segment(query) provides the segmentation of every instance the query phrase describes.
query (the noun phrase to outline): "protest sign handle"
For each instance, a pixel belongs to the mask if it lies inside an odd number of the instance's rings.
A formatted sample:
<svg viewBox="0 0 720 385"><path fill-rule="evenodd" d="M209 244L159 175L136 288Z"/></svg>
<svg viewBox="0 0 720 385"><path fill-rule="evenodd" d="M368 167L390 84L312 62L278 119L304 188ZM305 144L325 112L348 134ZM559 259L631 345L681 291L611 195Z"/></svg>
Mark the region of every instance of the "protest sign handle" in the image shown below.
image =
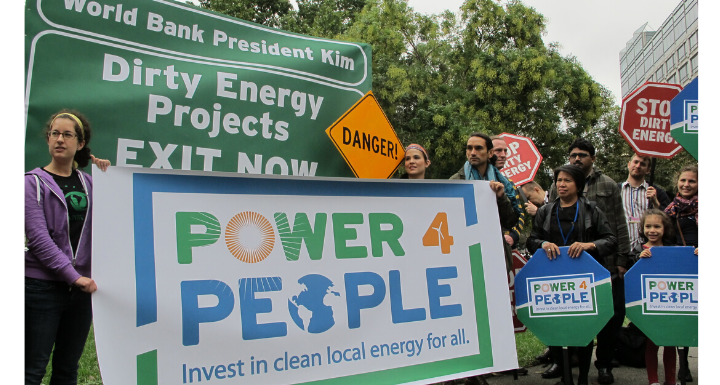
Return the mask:
<svg viewBox="0 0 720 385"><path fill-rule="evenodd" d="M654 181L654 175L656 163L657 158L656 157L652 157L651 164L649 182L649 184L652 185Z"/></svg>
<svg viewBox="0 0 720 385"><path fill-rule="evenodd" d="M687 352L685 347L677 347L678 351L680 367L677 373L680 380L681 385L686 385L686 374L685 374L688 369L686 363ZM679 374L682 373L682 375Z"/></svg>
<svg viewBox="0 0 720 385"><path fill-rule="evenodd" d="M567 346L563 346L563 370L564 368L563 384L567 384L568 379L572 384L571 368L570 365L569 355Z"/></svg>

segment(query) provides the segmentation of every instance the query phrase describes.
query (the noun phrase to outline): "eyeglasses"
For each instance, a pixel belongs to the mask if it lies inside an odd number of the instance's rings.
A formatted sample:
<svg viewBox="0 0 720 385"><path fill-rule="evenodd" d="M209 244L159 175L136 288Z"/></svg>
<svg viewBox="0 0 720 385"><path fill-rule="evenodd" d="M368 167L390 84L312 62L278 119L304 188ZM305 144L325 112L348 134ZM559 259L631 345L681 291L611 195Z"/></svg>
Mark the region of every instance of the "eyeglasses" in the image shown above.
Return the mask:
<svg viewBox="0 0 720 385"><path fill-rule="evenodd" d="M57 140L61 134L65 140L70 140L76 138L77 138L77 134L70 131L66 131L62 133L58 132L60 131L52 130L48 135L51 139Z"/></svg>
<svg viewBox="0 0 720 385"><path fill-rule="evenodd" d="M471 146L473 145L467 145L467 151L472 151L474 149L476 151L481 151L485 148L483 146L479 145Z"/></svg>
<svg viewBox="0 0 720 385"><path fill-rule="evenodd" d="M589 156L591 156L587 153L571 153L569 157L571 159L578 158L583 159Z"/></svg>

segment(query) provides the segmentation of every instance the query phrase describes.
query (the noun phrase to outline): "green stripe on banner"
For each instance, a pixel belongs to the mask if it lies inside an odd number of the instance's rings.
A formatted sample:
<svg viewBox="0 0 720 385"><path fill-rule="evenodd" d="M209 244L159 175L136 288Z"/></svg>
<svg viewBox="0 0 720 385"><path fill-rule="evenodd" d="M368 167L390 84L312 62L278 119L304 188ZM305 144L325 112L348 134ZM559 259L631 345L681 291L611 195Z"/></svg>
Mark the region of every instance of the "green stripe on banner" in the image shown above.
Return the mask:
<svg viewBox="0 0 720 385"><path fill-rule="evenodd" d="M326 385L359 385L372 384L376 385L393 384L401 382L410 382L450 375L489 367L493 365L492 349L491 342L482 256L481 244L469 245L469 251L473 281L474 298L476 306L476 317L480 354L392 369L343 377L308 382L303 384Z"/></svg>
<svg viewBox="0 0 720 385"><path fill-rule="evenodd" d="M137 385L158 385L157 351L156 349L137 356Z"/></svg>

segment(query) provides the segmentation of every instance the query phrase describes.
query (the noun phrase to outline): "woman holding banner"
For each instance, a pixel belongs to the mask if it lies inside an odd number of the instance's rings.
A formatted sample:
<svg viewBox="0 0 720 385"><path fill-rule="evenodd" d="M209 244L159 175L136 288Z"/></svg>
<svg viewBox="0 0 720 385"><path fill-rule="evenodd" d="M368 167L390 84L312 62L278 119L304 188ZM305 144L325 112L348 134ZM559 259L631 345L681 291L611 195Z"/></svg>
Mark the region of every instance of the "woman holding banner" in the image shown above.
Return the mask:
<svg viewBox="0 0 720 385"><path fill-rule="evenodd" d="M554 169L554 177L557 188L558 198L553 202L539 208L534 219L532 232L527 241L527 246L530 252L534 254L540 247L546 252L549 259L556 259L560 254L559 247L568 246L568 255L572 258L579 257L584 250L604 266L604 258L614 252L617 247L617 240L609 226L606 217L594 202L590 202L582 196L585 184L585 175L579 167L574 165L565 165ZM578 385L587 385L590 365L594 344L591 340L588 346L578 348L579 368ZM562 347L550 347L554 358L563 373L563 378L558 384L573 384L572 377L566 378L563 368Z"/></svg>
<svg viewBox="0 0 720 385"><path fill-rule="evenodd" d="M25 378L26 384L40 384L44 376L50 355L54 348L51 383L77 383L78 360L82 354L92 319L91 294L98 289L90 275L91 268L92 190L92 178L77 168L87 166L92 159L104 170L110 162L106 160L97 160L91 155L88 145L91 135L90 124L83 115L74 111L63 110L52 116L45 129L45 135L51 157L50 163L42 168L37 168L25 174Z"/></svg>
<svg viewBox="0 0 720 385"><path fill-rule="evenodd" d="M677 191L675 198L668 206L665 210L676 229L678 246L692 246L696 248L695 252L697 255L698 241L698 219L699 215L698 196L698 165L686 165L679 172L676 185ZM688 349L686 346L684 350L680 350L680 359L684 360L684 367L689 369L687 359ZM686 382L692 382L692 376L689 370L685 373L678 372L678 378L684 377Z"/></svg>

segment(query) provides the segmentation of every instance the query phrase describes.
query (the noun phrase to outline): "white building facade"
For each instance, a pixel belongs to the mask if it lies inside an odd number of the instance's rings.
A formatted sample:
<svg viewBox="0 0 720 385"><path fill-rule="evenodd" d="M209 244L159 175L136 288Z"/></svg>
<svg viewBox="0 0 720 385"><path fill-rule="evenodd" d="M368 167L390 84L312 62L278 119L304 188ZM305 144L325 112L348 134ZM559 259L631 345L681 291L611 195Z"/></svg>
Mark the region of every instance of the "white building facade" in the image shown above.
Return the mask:
<svg viewBox="0 0 720 385"><path fill-rule="evenodd" d="M684 86L698 75L698 0L681 0L678 6L657 31L650 31L647 23L634 32L632 39L627 42L626 46L620 53L621 90L623 98L642 84L647 81L678 84Z"/></svg>

